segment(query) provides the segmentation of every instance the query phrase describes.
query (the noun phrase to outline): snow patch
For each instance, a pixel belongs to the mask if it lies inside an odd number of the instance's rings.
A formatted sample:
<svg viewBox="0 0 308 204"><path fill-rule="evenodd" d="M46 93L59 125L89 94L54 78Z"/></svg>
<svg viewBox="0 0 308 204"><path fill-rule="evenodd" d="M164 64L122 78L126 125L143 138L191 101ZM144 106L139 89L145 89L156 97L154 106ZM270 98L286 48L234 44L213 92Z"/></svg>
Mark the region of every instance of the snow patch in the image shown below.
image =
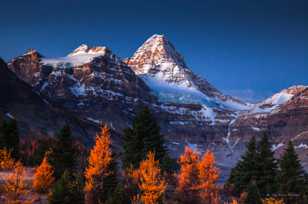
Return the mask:
<svg viewBox="0 0 308 204"><path fill-rule="evenodd" d="M5 115L10 118L13 119L15 119L15 117L10 113L6 113Z"/></svg>
<svg viewBox="0 0 308 204"><path fill-rule="evenodd" d="M97 124L101 124L101 121L99 120L94 119L90 117L87 117L87 120Z"/></svg>
<svg viewBox="0 0 308 204"><path fill-rule="evenodd" d="M259 131L257 132L261 131L261 129L257 127L250 127L255 131Z"/></svg>
<svg viewBox="0 0 308 204"><path fill-rule="evenodd" d="M300 143L302 144L300 144L296 146L295 145L295 149L308 149L308 145L306 144Z"/></svg>
<svg viewBox="0 0 308 204"><path fill-rule="evenodd" d="M80 84L78 81L75 85L70 88L71 92L77 97L84 96L86 95L86 89L84 84Z"/></svg>
<svg viewBox="0 0 308 204"><path fill-rule="evenodd" d="M284 146L284 144L282 143L278 143L280 144L273 144L271 148L272 151L274 152L280 148Z"/></svg>

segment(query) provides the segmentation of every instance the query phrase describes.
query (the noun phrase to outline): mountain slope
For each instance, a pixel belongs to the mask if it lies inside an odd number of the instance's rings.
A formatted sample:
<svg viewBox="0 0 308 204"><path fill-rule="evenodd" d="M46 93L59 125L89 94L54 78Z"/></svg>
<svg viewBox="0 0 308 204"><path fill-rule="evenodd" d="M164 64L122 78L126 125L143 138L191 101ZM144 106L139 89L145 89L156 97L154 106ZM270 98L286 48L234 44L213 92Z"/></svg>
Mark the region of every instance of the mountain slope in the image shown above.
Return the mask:
<svg viewBox="0 0 308 204"><path fill-rule="evenodd" d="M72 129L75 136L81 138L85 141L87 141L90 135L93 133L94 129L88 124L78 120L76 117L70 115L64 111L51 106L40 98L41 97L32 91L31 87L17 78L8 68L5 62L0 58L0 110L3 115L14 118L18 121L19 126L22 136L28 135L29 136L47 136L45 135L53 136L61 127L67 123L71 124Z"/></svg>

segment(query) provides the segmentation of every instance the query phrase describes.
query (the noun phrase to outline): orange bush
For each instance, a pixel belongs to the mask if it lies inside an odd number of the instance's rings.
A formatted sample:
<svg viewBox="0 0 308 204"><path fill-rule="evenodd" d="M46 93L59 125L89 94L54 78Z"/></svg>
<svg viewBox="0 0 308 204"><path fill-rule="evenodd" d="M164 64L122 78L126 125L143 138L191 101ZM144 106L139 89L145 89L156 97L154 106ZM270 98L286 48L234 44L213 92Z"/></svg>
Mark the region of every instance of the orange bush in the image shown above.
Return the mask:
<svg viewBox="0 0 308 204"><path fill-rule="evenodd" d="M52 185L54 181L54 177L53 175L54 171L52 166L48 163L48 159L46 155L45 156L39 167L36 169L33 182L33 188L38 192L46 193Z"/></svg>
<svg viewBox="0 0 308 204"><path fill-rule="evenodd" d="M27 200L26 200L25 196L29 193L26 187L25 180L25 169L23 165L19 162L15 162L12 172L6 176L3 180L3 184L1 185L1 189L4 196L5 202L6 203L10 204L12 203L16 204L27 203L31 203L31 201Z"/></svg>
<svg viewBox="0 0 308 204"><path fill-rule="evenodd" d="M0 170L12 170L14 168L15 162L11 155L10 151L9 151L5 149L0 149Z"/></svg>
<svg viewBox="0 0 308 204"><path fill-rule="evenodd" d="M284 201L282 199L276 198L265 198L267 199L263 199L262 202L264 204L284 204Z"/></svg>

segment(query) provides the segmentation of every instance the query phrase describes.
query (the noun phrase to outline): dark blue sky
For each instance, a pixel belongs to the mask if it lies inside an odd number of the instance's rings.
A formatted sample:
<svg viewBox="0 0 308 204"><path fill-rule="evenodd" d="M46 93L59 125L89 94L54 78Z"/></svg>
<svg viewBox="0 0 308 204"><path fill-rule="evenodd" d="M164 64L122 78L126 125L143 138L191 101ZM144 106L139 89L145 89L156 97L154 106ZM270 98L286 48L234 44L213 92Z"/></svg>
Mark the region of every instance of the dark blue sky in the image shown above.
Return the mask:
<svg viewBox="0 0 308 204"><path fill-rule="evenodd" d="M231 0L178 0L150 1L142 0L138 1L100 0L29 0L25 1L9 0L1 2L0 23L0 56L7 60L22 53L28 48L35 48L47 57L63 56L82 43L93 45L105 45L109 47L118 55L124 58L132 55L135 50L150 36L155 33L165 34L185 58L188 65L197 73L202 75L220 90L250 99L259 99L288 86L298 84L308 84L308 1L292 0Z"/></svg>

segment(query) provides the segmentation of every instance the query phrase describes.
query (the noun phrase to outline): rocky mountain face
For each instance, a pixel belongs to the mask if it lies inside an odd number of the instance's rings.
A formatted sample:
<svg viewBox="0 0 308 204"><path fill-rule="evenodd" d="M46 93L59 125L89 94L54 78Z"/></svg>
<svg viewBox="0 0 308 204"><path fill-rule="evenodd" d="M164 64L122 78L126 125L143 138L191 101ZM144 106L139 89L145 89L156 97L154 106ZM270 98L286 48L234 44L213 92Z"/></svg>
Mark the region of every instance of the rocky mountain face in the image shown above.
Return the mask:
<svg viewBox="0 0 308 204"><path fill-rule="evenodd" d="M30 84L36 92L37 92L46 100L51 103L70 111L77 115L80 119L89 121L97 125L102 121L107 122L111 126L118 129L126 127L138 107L150 102L156 98L150 94L148 88L141 79L137 78L133 71L106 47L95 47L91 48L85 45L81 45L66 57L52 59L43 57L36 51L32 51L27 53L22 56L12 60L9 64L10 69L16 73L19 78ZM36 69L32 68L34 63ZM28 66L28 70L23 68Z"/></svg>
<svg viewBox="0 0 308 204"><path fill-rule="evenodd" d="M182 150L184 145L188 145L201 151L210 148L215 151L219 163L223 169L229 169L238 159L244 150L246 142L254 135L258 137L263 131L268 131L275 144L273 147L278 153L289 138L295 141L302 159L307 155L308 114L307 87L303 86L290 87L257 104L251 104L223 94L206 80L192 72L174 46L162 35L153 35L141 46L131 58L122 60L105 47L90 47L86 45L82 45L66 56L59 58L46 58L35 50L31 50L23 55L14 59L8 63L9 68L22 80L31 86L33 91L50 104L68 112L79 120L97 127L101 121L107 123L117 132L121 133L124 127L130 126L132 118L140 107L147 106L151 108L160 123L162 131L168 142L168 146L172 155L178 155ZM307 160L303 159L304 166L308 168Z"/></svg>
<svg viewBox="0 0 308 204"><path fill-rule="evenodd" d="M31 137L35 136L42 137L49 135L53 135L62 127L66 124L71 124L71 127L77 137L88 142L96 130L96 127L83 121L81 121L76 117L68 113L66 110L60 109L55 106L51 106L48 102L43 100L39 95L32 91L32 89L29 85L17 78L15 74L9 70L6 63L0 58L0 113L3 117L18 119L19 129L22 135Z"/></svg>

